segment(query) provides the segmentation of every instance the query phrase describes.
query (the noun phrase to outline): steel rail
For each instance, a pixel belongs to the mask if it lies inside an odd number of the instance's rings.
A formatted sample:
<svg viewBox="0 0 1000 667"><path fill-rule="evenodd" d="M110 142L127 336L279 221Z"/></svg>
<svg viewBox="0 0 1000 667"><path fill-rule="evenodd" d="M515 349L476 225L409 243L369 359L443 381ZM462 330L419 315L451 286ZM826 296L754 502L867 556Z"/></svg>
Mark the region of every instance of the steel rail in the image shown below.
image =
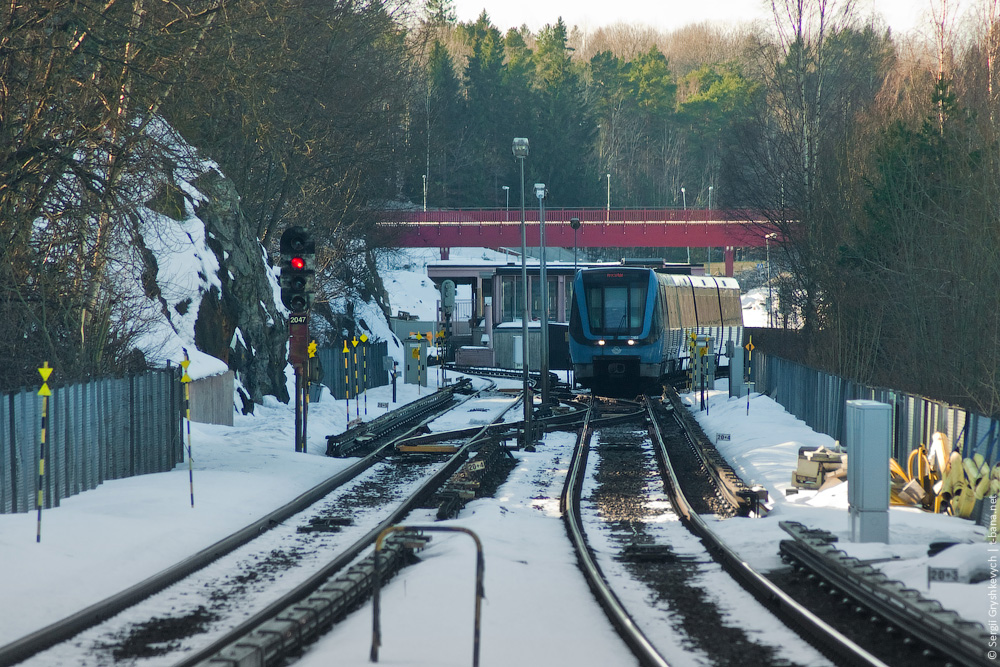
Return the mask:
<svg viewBox="0 0 1000 667"><path fill-rule="evenodd" d="M836 590L853 599L865 609L883 618L886 622L911 636L918 642L932 647L947 659L957 660L963 665L986 667L997 664L989 658L991 635L981 624L964 620L956 612L943 608L939 601L926 599L919 591L909 588L868 564L848 555L833 545L834 537L825 531L810 530L798 522L781 522L780 526L795 539L780 542L781 555L795 560L803 567L813 572Z"/></svg>
<svg viewBox="0 0 1000 667"><path fill-rule="evenodd" d="M643 666L669 667L669 663L660 654L632 619L609 586L584 537L579 501L592 433L591 417L592 405L579 434L560 500L561 509L570 539L577 554L580 567L589 586L611 622Z"/></svg>
<svg viewBox="0 0 1000 667"><path fill-rule="evenodd" d="M656 445L655 450L664 476L665 490L675 508L689 529L703 541L711 554L743 588L753 595L758 601L788 624L799 628L801 636L825 653L835 656L846 664L873 667L887 667L884 662L868 652L811 612L754 569L724 542L691 507L682 490L670 460L652 401L647 399L647 407ZM676 409L671 412L674 418L683 425L683 420Z"/></svg>
<svg viewBox="0 0 1000 667"><path fill-rule="evenodd" d="M704 469L712 479L714 485L722 495L724 500L732 507L737 514L745 516L750 512L750 490L722 457L710 457L699 443L701 433L685 418L678 416L677 421L684 431L695 452L701 461ZM674 387L668 387L666 394L676 415L682 414L685 409Z"/></svg>
<svg viewBox="0 0 1000 667"><path fill-rule="evenodd" d="M395 443L388 443L367 456L305 492L289 502L244 528L194 554L174 565L118 593L10 643L0 648L0 665L12 665L27 659L113 617L128 608L174 584L242 546L323 498L335 489L384 459ZM404 433L405 437L434 417L436 413Z"/></svg>
<svg viewBox="0 0 1000 667"><path fill-rule="evenodd" d="M433 411L446 402L454 399L455 392L459 389L465 390L469 385L467 380L461 383L450 386L393 410L370 421L348 429L342 433L327 437L327 456L347 457L358 449L370 444L370 439L383 437L409 422L420 418L425 414ZM362 443L363 438L366 442Z"/></svg>
<svg viewBox="0 0 1000 667"><path fill-rule="evenodd" d="M495 367L471 366L458 365L452 362L446 362L445 366L445 370L482 377L494 377L517 380L523 378L523 371L519 371ZM529 371L529 383L532 388L535 388L541 380L541 372ZM552 387L559 383L559 379L556 373L550 371L548 376Z"/></svg>
<svg viewBox="0 0 1000 667"><path fill-rule="evenodd" d="M486 424L474 435L437 471L386 518L328 564L290 591L209 645L189 655L174 667L201 667L242 664L253 665L280 665L282 656L272 653L274 646L269 643L266 663L260 655L248 657L245 662L222 655L223 651L240 649L245 653L254 651L247 638L257 628L269 622L282 622L281 616L293 614L298 608L311 608L326 605L328 596L319 590L337 573L345 568L367 548L373 545L380 534L388 528L398 523L415 508L419 506L449 480L454 473L466 463L471 446L479 440L491 424ZM296 632L280 645L283 656L311 642L325 622L319 613L311 613L302 618L299 624L308 624L309 628L297 627ZM493 422L500 419L518 403L514 402L495 416ZM315 592L318 600L310 602L310 598ZM395 442L385 445L394 447Z"/></svg>
<svg viewBox="0 0 1000 667"><path fill-rule="evenodd" d="M587 408L577 402L570 402L571 411L561 414L555 414L545 417L536 417L533 421L536 425L540 425L546 430L570 426L583 422L587 413ZM417 434L398 441L397 446L415 446L431 444L446 440L463 439L476 432L479 426L445 432ZM502 437L510 431L517 431L523 428L523 420L490 425L484 436ZM608 424L633 419L642 411L642 407L637 407L634 413L606 417L593 421L593 423ZM568 405L565 401L560 405Z"/></svg>

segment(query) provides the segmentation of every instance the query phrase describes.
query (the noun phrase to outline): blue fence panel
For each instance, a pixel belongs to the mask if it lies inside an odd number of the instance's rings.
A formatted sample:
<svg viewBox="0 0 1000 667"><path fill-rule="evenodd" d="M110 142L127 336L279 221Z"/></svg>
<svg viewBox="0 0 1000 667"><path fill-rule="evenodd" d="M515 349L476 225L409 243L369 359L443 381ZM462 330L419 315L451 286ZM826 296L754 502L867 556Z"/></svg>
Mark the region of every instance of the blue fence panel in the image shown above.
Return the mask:
<svg viewBox="0 0 1000 667"><path fill-rule="evenodd" d="M952 444L969 456L979 450L992 466L1000 456L1000 422L941 402L888 389L867 386L777 357L759 353L753 355L751 372L755 383L754 390L769 396L816 431L827 434L839 441L843 440L847 400L872 399L893 406L894 424L892 455L904 466L909 453L923 444L930 444L933 433L940 431L946 434ZM992 432L996 438L985 437Z"/></svg>
<svg viewBox="0 0 1000 667"><path fill-rule="evenodd" d="M317 350L317 357L322 365L323 373L322 383L329 388L336 399L353 398L364 389L388 385L390 379L391 365L386 363L389 348L384 340L373 344L359 344L356 348L348 342L348 353L344 354L343 349L323 348Z"/></svg>
<svg viewBox="0 0 1000 667"><path fill-rule="evenodd" d="M46 438L46 460L43 493L44 508L57 507L62 499L96 487L105 480L169 470L183 460L182 425L183 404L179 377L174 368L121 378L108 378L55 388L48 402ZM0 513L28 512L36 508L38 490L41 423L41 400L36 391L26 389L19 392L0 395Z"/></svg>

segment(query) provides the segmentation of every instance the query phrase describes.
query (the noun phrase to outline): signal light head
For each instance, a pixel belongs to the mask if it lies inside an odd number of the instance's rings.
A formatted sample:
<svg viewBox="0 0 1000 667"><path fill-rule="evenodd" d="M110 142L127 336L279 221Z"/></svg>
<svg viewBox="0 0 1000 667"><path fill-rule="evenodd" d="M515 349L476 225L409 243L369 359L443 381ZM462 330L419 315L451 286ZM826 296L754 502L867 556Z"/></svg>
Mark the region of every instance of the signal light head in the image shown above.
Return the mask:
<svg viewBox="0 0 1000 667"><path fill-rule="evenodd" d="M282 303L293 313L307 312L311 307L314 288L315 273L314 268L315 242L307 231L300 227L290 227L282 234L279 244L281 260L281 271L279 279Z"/></svg>

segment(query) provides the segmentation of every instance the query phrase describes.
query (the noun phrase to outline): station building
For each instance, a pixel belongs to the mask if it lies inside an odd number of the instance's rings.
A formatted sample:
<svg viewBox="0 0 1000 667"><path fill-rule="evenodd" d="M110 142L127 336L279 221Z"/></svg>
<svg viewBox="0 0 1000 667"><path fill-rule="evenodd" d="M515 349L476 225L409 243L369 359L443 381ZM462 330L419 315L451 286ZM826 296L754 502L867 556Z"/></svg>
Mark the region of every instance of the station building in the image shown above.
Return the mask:
<svg viewBox="0 0 1000 667"><path fill-rule="evenodd" d="M521 369L524 302L524 291L520 258L512 256L505 262L468 262L449 260L428 264L427 275L439 289L446 279L454 282L460 296L456 299L450 323L450 342L446 358L464 366L481 366ZM621 264L615 263L578 263L571 261L547 261L549 344L549 366L551 370L568 370L570 366L568 347L568 324L571 310L573 281L577 269ZM528 342L529 370L538 371L541 354L541 297L540 262L530 257L526 263L528 286ZM438 324L408 320L405 313L398 313L392 322L394 333L403 340L412 332L422 333L442 327L446 319L438 302ZM703 274L701 265L668 265L659 260L626 260L630 264L649 265L654 262L679 273Z"/></svg>

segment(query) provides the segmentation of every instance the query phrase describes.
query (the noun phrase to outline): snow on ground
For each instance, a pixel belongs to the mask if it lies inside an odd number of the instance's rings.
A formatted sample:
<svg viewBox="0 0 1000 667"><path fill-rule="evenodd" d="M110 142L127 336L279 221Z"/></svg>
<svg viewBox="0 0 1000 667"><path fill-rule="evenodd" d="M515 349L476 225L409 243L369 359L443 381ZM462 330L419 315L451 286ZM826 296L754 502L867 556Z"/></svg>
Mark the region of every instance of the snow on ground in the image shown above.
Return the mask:
<svg viewBox="0 0 1000 667"><path fill-rule="evenodd" d="M326 435L344 430L346 419L344 401L332 401L328 394L310 408L308 454L292 451L293 412L289 406L270 401L250 416L237 415L235 427L192 425L195 507L190 506L187 463L170 472L108 482L43 513L42 542L35 543L35 513L0 516L0 644L7 643L146 578L259 518L346 466L350 461L324 457ZM613 635L580 579L558 513L558 500L573 436L552 432L536 453L518 452L519 465L495 498L476 500L450 525L472 528L483 540L486 568L482 655L483 665L566 664L550 652L553 638L569 638L583 665L631 664L627 649ZM732 434L723 451L745 479L767 487L773 508L767 519L732 519L714 523L727 541L758 568L778 566L777 543L786 536L777 526L779 520L792 519L839 534L841 548L862 558L900 558L880 565L894 576L977 622L989 622L996 583L927 585L926 565L987 569L998 547L984 541L985 530L965 520L897 508L891 510L891 544L850 544L844 487L786 496L799 445L833 445L828 437L811 431L767 397L752 395L748 416L746 399L730 399L725 391L715 391L698 417L710 438L721 432ZM474 552L467 536L435 535L421 563L388 583L383 602L383 653L386 664L431 665L467 664L471 653L474 565ZM318 665L335 652L341 665L367 664L371 622L369 604L308 653L304 665ZM373 406L392 399L390 387L369 390L369 419L382 412ZM941 539L964 542L928 559L927 544ZM469 424L470 414L463 412L434 428L443 430ZM400 402L419 397L415 386L399 384ZM432 515L416 515L410 523L430 523Z"/></svg>
<svg viewBox="0 0 1000 667"><path fill-rule="evenodd" d="M326 435L344 431L348 416L364 410L364 403L335 401L326 393L310 406L308 454L293 452L293 409L270 398L250 416L236 415L234 427L192 424L194 507L190 504L187 461L169 472L107 482L97 489L64 500L60 507L43 511L41 543L35 543L36 513L0 516L0 645L6 644L141 581L265 515L347 466L352 461L325 457ZM719 447L746 481L763 485L771 496L769 518L714 521L715 528L752 564L763 569L779 566L777 543L786 537L777 522L790 519L835 532L847 553L868 559L892 559L879 564L886 572L974 621L996 628L996 570L998 546L985 540L985 530L965 520L900 508L890 509L890 545L850 543L845 484L823 492L805 491L786 497L799 446L834 445L829 437L814 432L767 397L754 394L748 399L730 399L722 384L709 397L709 411L696 414L708 436L731 434ZM482 652L483 665L535 664L632 665L631 653L613 633L579 575L558 511L558 499L573 443L569 434L551 433L535 453L517 452L518 466L494 498L475 500L450 524L474 530L483 540L486 568ZM469 664L472 648L474 552L467 536L435 534L420 563L388 583L383 600L383 664L436 666ZM305 655L303 666L329 664L334 653L340 665L368 664L372 610L369 603ZM389 274L394 307L423 316L422 308L437 298L418 282L423 266L409 266L417 275ZM987 578L978 584L935 583L928 589L927 565L984 573ZM382 413L377 403L391 401L391 386L367 391L368 420ZM752 298L744 312L747 326L758 326L767 317ZM463 411L434 427L440 430L468 425L475 418ZM430 391L399 383L398 401L405 404ZM945 539L963 543L929 558L927 544ZM566 639L574 656L555 655L553 644ZM434 518L425 512L408 523L429 523ZM734 617L746 616L731 596Z"/></svg>
<svg viewBox="0 0 1000 667"><path fill-rule="evenodd" d="M744 326L749 327L767 327L767 317L766 304L767 292L766 288L761 287L750 290L741 296L744 322Z"/></svg>
<svg viewBox="0 0 1000 667"><path fill-rule="evenodd" d="M766 487L771 505L768 518L715 521L712 526L754 567L765 570L780 566L776 544L789 536L777 526L780 521L798 521L811 527L829 530L839 537L838 548L860 559L895 559L874 564L893 578L958 612L968 620L996 627L997 593L996 572L1000 547L987 539L987 529L960 518L926 513L915 508L891 507L889 513L890 543L851 543L846 483L821 491L802 490L792 495L787 495L800 446L833 448L835 443L828 435L817 433L766 396L752 394L748 404L747 398L730 398L727 390L711 392L706 411L698 411L693 394L685 397L710 440L716 441L719 433L729 434L731 439L716 442L718 448L746 482ZM958 567L962 573L975 572L986 579L977 584L928 583L928 567ZM928 546L935 542L963 543L928 558Z"/></svg>

